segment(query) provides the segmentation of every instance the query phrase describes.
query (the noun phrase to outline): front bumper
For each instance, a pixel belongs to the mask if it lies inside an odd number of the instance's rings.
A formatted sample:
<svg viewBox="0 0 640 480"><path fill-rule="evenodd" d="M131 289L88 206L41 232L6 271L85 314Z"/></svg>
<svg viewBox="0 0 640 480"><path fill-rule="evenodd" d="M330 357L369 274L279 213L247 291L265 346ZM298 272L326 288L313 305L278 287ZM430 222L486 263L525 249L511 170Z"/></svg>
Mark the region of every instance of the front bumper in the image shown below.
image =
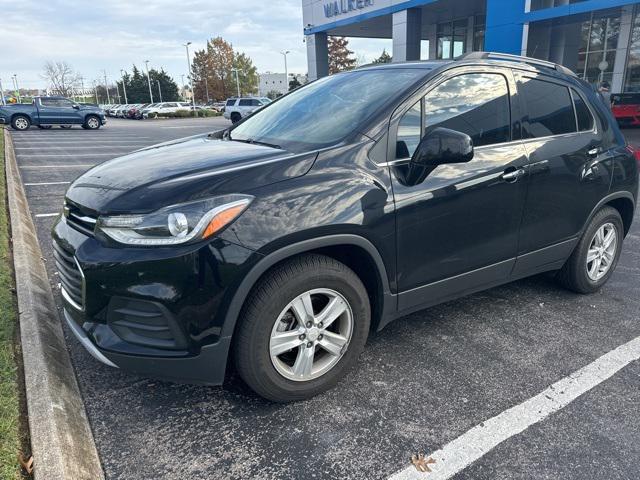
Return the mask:
<svg viewBox="0 0 640 480"><path fill-rule="evenodd" d="M208 244L166 248L124 248L120 246L109 246L95 237L77 230L62 216L53 227L54 254L60 282L65 319L74 335L93 356L103 363L146 376L191 383L218 384L223 383L231 337L222 335L226 308L237 284L258 258L257 254L243 247L218 239Z"/></svg>

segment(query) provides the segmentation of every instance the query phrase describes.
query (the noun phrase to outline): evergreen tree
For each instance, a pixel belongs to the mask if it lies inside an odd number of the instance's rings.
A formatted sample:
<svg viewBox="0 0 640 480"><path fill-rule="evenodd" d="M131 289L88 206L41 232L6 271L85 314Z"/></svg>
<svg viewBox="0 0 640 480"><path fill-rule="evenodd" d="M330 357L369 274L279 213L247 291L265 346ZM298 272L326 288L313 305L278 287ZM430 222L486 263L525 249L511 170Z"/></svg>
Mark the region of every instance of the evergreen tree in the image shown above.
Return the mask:
<svg viewBox="0 0 640 480"><path fill-rule="evenodd" d="M344 37L329 37L328 43L329 61L329 74L333 74L341 71L353 69L356 65L356 59L352 56L354 52L348 49L348 40Z"/></svg>
<svg viewBox="0 0 640 480"><path fill-rule="evenodd" d="M383 49L382 55L373 61L374 64L392 63L392 57L386 51L386 49Z"/></svg>

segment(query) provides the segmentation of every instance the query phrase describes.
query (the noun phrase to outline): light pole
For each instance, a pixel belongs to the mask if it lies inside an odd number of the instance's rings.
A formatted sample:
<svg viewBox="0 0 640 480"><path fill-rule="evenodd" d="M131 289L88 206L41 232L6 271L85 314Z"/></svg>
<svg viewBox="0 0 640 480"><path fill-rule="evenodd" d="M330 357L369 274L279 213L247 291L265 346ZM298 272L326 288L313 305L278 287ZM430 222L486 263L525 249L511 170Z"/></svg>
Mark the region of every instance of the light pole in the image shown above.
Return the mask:
<svg viewBox="0 0 640 480"><path fill-rule="evenodd" d="M82 76L80 76L81 86L81 91L82 97L83 103L85 99L84 82L84 77Z"/></svg>
<svg viewBox="0 0 640 480"><path fill-rule="evenodd" d="M0 104L5 105L6 105L5 101L5 97L1 79L0 80Z"/></svg>
<svg viewBox="0 0 640 480"><path fill-rule="evenodd" d="M94 92L97 106L98 105L100 104L97 89L96 83L94 80L93 84Z"/></svg>
<svg viewBox="0 0 640 480"><path fill-rule="evenodd" d="M208 77L206 67L206 65L203 69L205 75L204 76L204 80L206 93L207 103L211 102L210 101L210 99L208 89Z"/></svg>
<svg viewBox="0 0 640 480"><path fill-rule="evenodd" d="M147 70L148 84L150 96L150 103L153 104L153 98L151 84L149 70L149 60L145 60L146 68Z"/></svg>
<svg viewBox="0 0 640 480"><path fill-rule="evenodd" d="M188 78L190 82L190 85L192 97L192 104L194 112L195 112L195 95L193 87L193 76L191 70L191 65L189 51L189 47L192 43L193 42L188 42L184 45L186 49L187 60L188 72Z"/></svg>
<svg viewBox="0 0 640 480"><path fill-rule="evenodd" d="M15 89L15 93L19 104L21 101L18 83L17 78L17 74L14 74L12 77Z"/></svg>
<svg viewBox="0 0 640 480"><path fill-rule="evenodd" d="M111 104L110 96L108 87L107 80L106 70L103 70L105 87L107 98L107 103L110 104Z"/></svg>
<svg viewBox="0 0 640 480"><path fill-rule="evenodd" d="M155 80L157 81L158 90L159 92L160 102L163 102L161 87L161 85L159 79Z"/></svg>
<svg viewBox="0 0 640 480"><path fill-rule="evenodd" d="M285 75L285 92L288 92L289 90L288 70L287 63L287 55L291 52L287 50L285 51L280 52L283 56L284 57Z"/></svg>
<svg viewBox="0 0 640 480"><path fill-rule="evenodd" d="M236 68L232 68L231 71L235 72L237 88L237 96L240 97L241 97L240 87L239 80L239 74L240 70Z"/></svg>
<svg viewBox="0 0 640 480"><path fill-rule="evenodd" d="M123 69L121 69L122 82L123 86L123 91L125 99L125 104L128 104L128 100L127 95L125 81L125 73Z"/></svg>
<svg viewBox="0 0 640 480"><path fill-rule="evenodd" d="M118 99L118 103L120 104L121 103L121 99L119 86L117 80L116 83L116 91Z"/></svg>

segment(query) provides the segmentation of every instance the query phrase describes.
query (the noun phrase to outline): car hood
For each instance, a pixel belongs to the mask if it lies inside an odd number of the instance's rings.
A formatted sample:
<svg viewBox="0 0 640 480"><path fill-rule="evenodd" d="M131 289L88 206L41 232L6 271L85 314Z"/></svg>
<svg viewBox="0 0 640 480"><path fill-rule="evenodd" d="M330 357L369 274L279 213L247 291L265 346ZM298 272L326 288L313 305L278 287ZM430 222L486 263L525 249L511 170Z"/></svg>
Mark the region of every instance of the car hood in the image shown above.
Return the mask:
<svg viewBox="0 0 640 480"><path fill-rule="evenodd" d="M308 172L317 156L317 152L294 154L276 148L213 138L207 135L201 135L146 148L101 164L88 171L73 182L66 194L67 200L96 214L131 213L145 213L170 205L228 193L244 193L259 187L303 175Z"/></svg>

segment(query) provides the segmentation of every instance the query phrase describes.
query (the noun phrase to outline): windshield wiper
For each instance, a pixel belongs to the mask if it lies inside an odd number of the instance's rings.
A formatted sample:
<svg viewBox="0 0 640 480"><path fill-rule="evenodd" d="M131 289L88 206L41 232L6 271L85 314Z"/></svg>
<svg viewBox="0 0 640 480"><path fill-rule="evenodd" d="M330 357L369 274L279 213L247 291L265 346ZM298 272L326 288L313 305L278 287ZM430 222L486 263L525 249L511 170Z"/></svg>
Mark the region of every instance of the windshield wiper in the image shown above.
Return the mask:
<svg viewBox="0 0 640 480"><path fill-rule="evenodd" d="M244 143L252 144L261 145L277 149L281 149L283 148L279 145L274 144L256 140L252 139L235 139L229 138L233 141L236 141Z"/></svg>

